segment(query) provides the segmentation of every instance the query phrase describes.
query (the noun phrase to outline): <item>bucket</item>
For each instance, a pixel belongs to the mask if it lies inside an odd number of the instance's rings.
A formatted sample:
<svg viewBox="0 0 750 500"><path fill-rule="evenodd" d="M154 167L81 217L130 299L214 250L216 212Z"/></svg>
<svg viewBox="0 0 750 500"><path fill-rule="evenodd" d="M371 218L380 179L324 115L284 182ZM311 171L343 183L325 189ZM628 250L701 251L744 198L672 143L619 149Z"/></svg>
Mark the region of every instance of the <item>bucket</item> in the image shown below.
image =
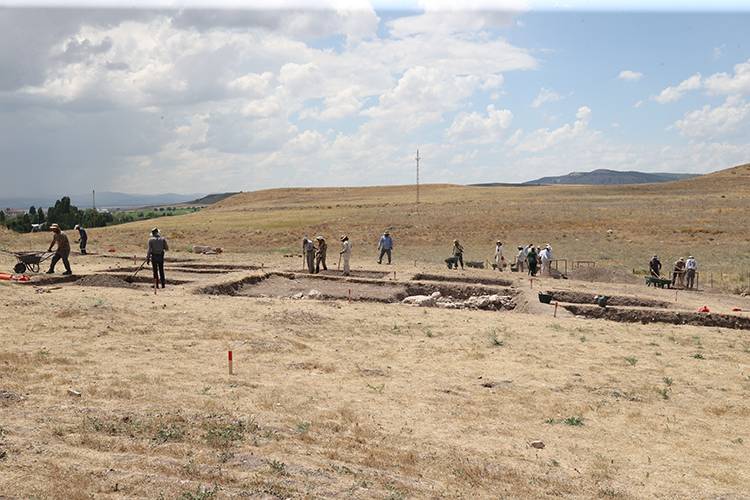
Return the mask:
<svg viewBox="0 0 750 500"><path fill-rule="evenodd" d="M553 296L552 294L539 292L538 297L540 302L546 304L550 304L552 300Z"/></svg>

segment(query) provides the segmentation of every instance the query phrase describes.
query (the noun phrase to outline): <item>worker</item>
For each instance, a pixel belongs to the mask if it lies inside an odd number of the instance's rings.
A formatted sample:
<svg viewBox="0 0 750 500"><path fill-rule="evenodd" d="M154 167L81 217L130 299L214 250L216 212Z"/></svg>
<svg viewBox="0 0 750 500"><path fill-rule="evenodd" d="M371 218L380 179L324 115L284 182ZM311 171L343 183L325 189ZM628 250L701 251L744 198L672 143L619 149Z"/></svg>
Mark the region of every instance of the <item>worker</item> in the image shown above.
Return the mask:
<svg viewBox="0 0 750 500"><path fill-rule="evenodd" d="M497 239L495 249L494 262L495 268L502 272L505 265L505 261L503 255L503 246L501 241Z"/></svg>
<svg viewBox="0 0 750 500"><path fill-rule="evenodd" d="M307 267L307 269L310 274L313 274L315 270L315 250L313 241L305 236L303 240L303 254Z"/></svg>
<svg viewBox="0 0 750 500"><path fill-rule="evenodd" d="M686 285L688 289L693 289L695 285L695 279L697 268L697 262L691 254L685 263L686 275Z"/></svg>
<svg viewBox="0 0 750 500"><path fill-rule="evenodd" d="M343 276L349 276L350 272L350 259L352 252L352 246L347 235L342 235L341 238L342 245L342 249L340 252L340 257L343 258Z"/></svg>
<svg viewBox="0 0 750 500"><path fill-rule="evenodd" d="M549 244L545 248L540 251L539 255L541 263L541 275L546 276L550 275L551 271L550 267L551 259L551 248Z"/></svg>
<svg viewBox="0 0 750 500"><path fill-rule="evenodd" d="M538 257L536 250L533 245L529 245L527 252L528 274L535 277L537 271Z"/></svg>
<svg viewBox="0 0 750 500"><path fill-rule="evenodd" d="M674 286L678 285L683 287L683 282L685 271L685 260L681 256L674 264L672 278L672 285Z"/></svg>
<svg viewBox="0 0 750 500"><path fill-rule="evenodd" d="M315 264L315 272L319 273L322 264L323 270L327 270L326 260L327 248L327 244L325 240L322 236L317 236L316 240L318 244L317 248L315 250L316 259Z"/></svg>
<svg viewBox="0 0 750 500"><path fill-rule="evenodd" d="M649 267L651 276L656 278L660 278L660 273L662 265L657 255L654 255L649 263Z"/></svg>
<svg viewBox="0 0 750 500"><path fill-rule="evenodd" d="M79 239L75 242L79 243L80 252L83 256L87 254L86 248L87 244L87 233L85 229L80 225L75 225L74 229L78 231L79 235Z"/></svg>
<svg viewBox="0 0 750 500"><path fill-rule="evenodd" d="M378 264L382 264L383 257L387 255L389 266L391 263L392 258L393 240L390 235L389 231L385 231L381 237L379 241L378 249L380 253L378 260Z"/></svg>
<svg viewBox="0 0 750 500"><path fill-rule="evenodd" d="M452 253L454 260L455 269L458 269L458 264L460 264L462 270L464 269L463 256L464 249L457 239L453 241L453 246Z"/></svg>
<svg viewBox="0 0 750 500"><path fill-rule="evenodd" d="M526 261L526 252L524 246L518 246L517 248L518 252L516 258L516 264L518 272L523 272Z"/></svg>
<svg viewBox="0 0 750 500"><path fill-rule="evenodd" d="M72 273L69 261L70 250L71 250L68 237L62 232L58 224L54 223L50 227L50 229L53 233L53 239L48 248L48 252L52 252L52 248L56 246L55 254L53 255L49 269L46 274L54 274L54 270L57 263L62 260L66 271L61 274L66 275L71 275Z"/></svg>
<svg viewBox="0 0 750 500"><path fill-rule="evenodd" d="M146 263L152 265L154 281L155 282L154 287L158 287L158 283L161 282L161 288L165 288L165 281L164 262L165 252L169 250L167 239L161 236L159 229L155 227L151 232L151 236L148 241L148 248L147 252Z"/></svg>

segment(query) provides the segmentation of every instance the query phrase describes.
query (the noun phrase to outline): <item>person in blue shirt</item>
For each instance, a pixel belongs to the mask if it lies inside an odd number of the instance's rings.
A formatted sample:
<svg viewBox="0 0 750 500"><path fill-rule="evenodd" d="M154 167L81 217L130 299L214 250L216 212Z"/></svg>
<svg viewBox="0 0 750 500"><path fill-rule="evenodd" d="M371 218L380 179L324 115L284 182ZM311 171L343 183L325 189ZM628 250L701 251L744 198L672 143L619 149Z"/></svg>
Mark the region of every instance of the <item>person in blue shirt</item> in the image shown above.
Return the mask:
<svg viewBox="0 0 750 500"><path fill-rule="evenodd" d="M389 233L389 231L385 231L381 237L379 243L378 248L380 252L378 263L382 264L383 257L387 255L388 260L388 264L391 264L392 258L393 240Z"/></svg>

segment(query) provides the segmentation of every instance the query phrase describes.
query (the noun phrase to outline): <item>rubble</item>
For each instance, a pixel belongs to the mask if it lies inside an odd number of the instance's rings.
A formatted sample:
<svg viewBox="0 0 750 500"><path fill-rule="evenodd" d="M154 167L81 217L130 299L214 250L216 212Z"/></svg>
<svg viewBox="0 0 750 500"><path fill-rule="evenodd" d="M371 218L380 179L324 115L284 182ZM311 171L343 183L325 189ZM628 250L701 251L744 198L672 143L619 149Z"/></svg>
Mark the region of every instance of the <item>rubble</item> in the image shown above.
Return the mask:
<svg viewBox="0 0 750 500"><path fill-rule="evenodd" d="M434 292L431 296L421 295L417 295L406 297L401 302L405 304L410 304L421 307L436 307L450 309L471 309L494 310L513 309L514 305L511 296L497 295L499 294L471 296L464 300L441 296L440 292Z"/></svg>

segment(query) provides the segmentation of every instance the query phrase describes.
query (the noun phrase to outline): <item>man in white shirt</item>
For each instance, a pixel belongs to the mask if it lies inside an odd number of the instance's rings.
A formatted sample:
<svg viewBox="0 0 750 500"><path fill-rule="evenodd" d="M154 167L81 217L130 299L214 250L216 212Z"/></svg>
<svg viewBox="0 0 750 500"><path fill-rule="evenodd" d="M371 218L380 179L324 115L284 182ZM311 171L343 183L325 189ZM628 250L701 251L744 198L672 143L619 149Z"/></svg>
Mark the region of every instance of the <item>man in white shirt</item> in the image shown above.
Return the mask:
<svg viewBox="0 0 750 500"><path fill-rule="evenodd" d="M689 256L685 263L686 275L686 285L688 289L693 289L694 287L696 271L697 271L697 262L693 256Z"/></svg>
<svg viewBox="0 0 750 500"><path fill-rule="evenodd" d="M550 245L548 245L540 252L541 264L541 273L544 277L550 275L550 265L552 258L552 254Z"/></svg>
<svg viewBox="0 0 750 500"><path fill-rule="evenodd" d="M523 246L518 247L518 253L516 257L516 264L518 272L524 272L524 268L526 261L526 256L527 258L526 252Z"/></svg>
<svg viewBox="0 0 750 500"><path fill-rule="evenodd" d="M494 258L495 266L497 270L502 271L504 266L503 247L502 242L498 240L496 243L496 246Z"/></svg>
<svg viewBox="0 0 750 500"><path fill-rule="evenodd" d="M352 248L351 243L347 235L341 236L342 248L340 255L343 260L343 276L349 276L350 272L350 259L352 252Z"/></svg>

